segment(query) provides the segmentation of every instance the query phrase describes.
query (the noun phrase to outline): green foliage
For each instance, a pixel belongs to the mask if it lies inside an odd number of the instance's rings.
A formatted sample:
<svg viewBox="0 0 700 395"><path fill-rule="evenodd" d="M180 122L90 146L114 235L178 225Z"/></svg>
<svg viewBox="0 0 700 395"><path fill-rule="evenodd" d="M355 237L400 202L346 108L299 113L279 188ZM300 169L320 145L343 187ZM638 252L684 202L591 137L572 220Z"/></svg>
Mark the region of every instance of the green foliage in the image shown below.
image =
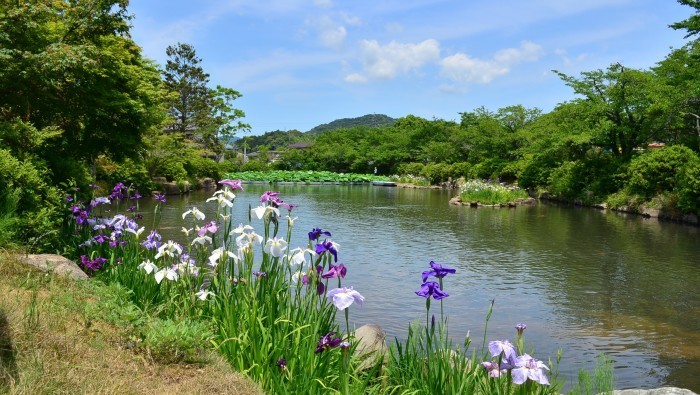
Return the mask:
<svg viewBox="0 0 700 395"><path fill-rule="evenodd" d="M247 162L241 167L241 171L246 172L250 171L251 172L263 172L267 171L269 167L267 163L257 159L252 159Z"/></svg>
<svg viewBox="0 0 700 395"><path fill-rule="evenodd" d="M218 153L223 152L225 143L231 140L237 131L249 129L249 125L245 124L239 120L245 116L243 111L232 107L233 101L241 97L240 93L230 88L219 86L213 89L209 87L209 74L205 73L201 65L201 59L197 57L194 47L189 44L179 43L166 49L168 58L163 74L165 86L169 93L166 99L169 114L173 121L167 128L186 138L195 141L205 148Z"/></svg>
<svg viewBox="0 0 700 395"><path fill-rule="evenodd" d="M631 162L628 171L628 176L627 187L630 193L637 194L650 198L664 191L673 191L676 189L678 174L685 171L687 165L693 163L697 163L698 157L693 151L686 147L682 146L671 146L647 151L636 157Z"/></svg>
<svg viewBox="0 0 700 395"><path fill-rule="evenodd" d="M392 126L396 120L383 114L368 114L360 117L338 119L326 124L322 124L315 127L308 131L308 134L313 135L337 129L349 129L357 127L368 127L372 128L382 126Z"/></svg>
<svg viewBox="0 0 700 395"><path fill-rule="evenodd" d="M12 231L13 235L18 237L18 241L34 243L36 248L41 248L57 241L58 235L51 232L62 219L58 208L60 204L60 197L57 189L46 184L42 176L42 171L34 166L32 162L18 160L7 150L0 148L0 183L3 187L0 193L0 203L4 202L3 210L0 214L4 219L6 225L15 222L14 217L19 219Z"/></svg>
<svg viewBox="0 0 700 395"><path fill-rule="evenodd" d="M142 162L138 162L130 158L126 158L119 162L114 161L103 155L98 158L96 162L96 176L98 180L105 182L109 185L115 185L120 182L124 182L127 185L132 185L137 189L143 191L151 189L152 183L146 167Z"/></svg>
<svg viewBox="0 0 700 395"><path fill-rule="evenodd" d="M424 168L424 166L422 163L414 162L410 162L408 163L404 163L400 164L397 168L397 173L400 175L420 175Z"/></svg>
<svg viewBox="0 0 700 395"><path fill-rule="evenodd" d="M279 170L277 171L249 171L235 172L227 174L225 178L247 181L287 182L332 182L336 183L355 182L388 181L388 177L382 176L376 176L369 174L341 173L337 173L325 171L287 171Z"/></svg>
<svg viewBox="0 0 700 395"><path fill-rule="evenodd" d="M696 158L688 162L684 168L679 170L677 176L676 187L679 195L678 206L680 209L686 212L700 213L700 159Z"/></svg>
<svg viewBox="0 0 700 395"><path fill-rule="evenodd" d="M569 201L578 200L586 204L599 203L608 195L617 191L622 187L621 176L625 170L613 156L605 153L591 153L588 157L582 160L564 162L550 173L548 190L554 197Z"/></svg>
<svg viewBox="0 0 700 395"><path fill-rule="evenodd" d="M196 178L203 178L208 177L216 180L220 179L222 174L220 171L220 167L218 163L212 159L205 157L193 155L186 159L183 166L189 176Z"/></svg>
<svg viewBox="0 0 700 395"><path fill-rule="evenodd" d="M597 359L592 379L589 372L583 370L579 370L578 383L570 390L569 395L594 395L598 394L603 395L608 395L613 393L614 388L613 361L608 360L604 355L600 355Z"/></svg>
<svg viewBox="0 0 700 395"><path fill-rule="evenodd" d="M169 319L154 319L149 321L146 326L140 329L142 343L140 345L147 351L149 355L157 361L169 363L178 362L195 362L202 358L202 351L211 348L210 341L214 338L214 334L209 325L205 322L184 318L175 320Z"/></svg>
<svg viewBox="0 0 700 395"><path fill-rule="evenodd" d="M446 163L427 163L421 171L420 175L428 179L433 185L448 181L452 176L452 166Z"/></svg>

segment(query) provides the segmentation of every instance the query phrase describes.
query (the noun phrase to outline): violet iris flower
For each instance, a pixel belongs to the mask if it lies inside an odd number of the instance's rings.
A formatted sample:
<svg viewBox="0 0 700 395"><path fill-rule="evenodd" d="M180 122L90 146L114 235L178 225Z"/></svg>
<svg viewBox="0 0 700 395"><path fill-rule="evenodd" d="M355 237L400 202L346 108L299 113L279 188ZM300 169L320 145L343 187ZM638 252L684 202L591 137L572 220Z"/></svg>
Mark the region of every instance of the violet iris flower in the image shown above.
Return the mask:
<svg viewBox="0 0 700 395"><path fill-rule="evenodd" d="M81 264L87 269L89 269L93 271L101 270L103 266L101 265L108 260L102 257L98 257L92 260L90 260L88 256L82 254L81 259Z"/></svg>
<svg viewBox="0 0 700 395"><path fill-rule="evenodd" d="M424 271L422 274L422 278L424 282L427 281L428 277L432 275L438 278L443 278L448 274L452 274L456 273L456 269L441 265L441 264L432 261L428 264L431 266L431 270Z"/></svg>
<svg viewBox="0 0 700 395"><path fill-rule="evenodd" d="M242 183L241 185L241 180L235 180L223 179L225 180L220 180L218 183L222 185L227 186L230 188L234 190L238 189L239 190L243 190Z"/></svg>
<svg viewBox="0 0 700 395"><path fill-rule="evenodd" d="M506 340L498 340L489 342L489 350L493 358L503 354L505 360L514 365L518 354L517 353L514 345L510 341Z"/></svg>
<svg viewBox="0 0 700 395"><path fill-rule="evenodd" d="M146 248L147 250L154 249L158 249L161 245L161 240L162 238L160 234L159 234L154 230L153 229L142 244L142 246Z"/></svg>
<svg viewBox="0 0 700 395"><path fill-rule="evenodd" d="M527 327L527 325L523 323L518 323L515 327L515 328L517 332L518 336L522 336L522 335L524 331Z"/></svg>
<svg viewBox="0 0 700 395"><path fill-rule="evenodd" d="M429 281L422 284L420 290L414 292L418 295L427 299L431 296L436 300L440 300L450 295L440 289L440 285L436 282L432 281Z"/></svg>
<svg viewBox="0 0 700 395"><path fill-rule="evenodd" d="M309 239L309 240L316 241L320 238L321 234L326 236L331 237L331 233L327 231L324 231L320 228L315 228L310 232L308 233Z"/></svg>
<svg viewBox="0 0 700 395"><path fill-rule="evenodd" d="M523 384L528 379L529 379L543 385L550 385L549 381L543 369L550 370L543 362L532 357L527 354L522 355L517 357L515 363L515 367L511 371L511 375L515 384Z"/></svg>
<svg viewBox="0 0 700 395"><path fill-rule="evenodd" d="M489 377L498 378L502 375L506 375L509 365L505 364L501 364L501 366L499 366L498 362L482 362L481 364L484 369L488 372Z"/></svg>
<svg viewBox="0 0 700 395"><path fill-rule="evenodd" d="M336 288L327 292L326 298L327 297L332 300L332 303L341 311L347 308L354 303L358 303L361 307L364 301L364 297L358 292L351 287L343 287L341 288Z"/></svg>
<svg viewBox="0 0 700 395"><path fill-rule="evenodd" d="M161 203L165 203L166 202L166 198L164 194L154 194L154 198L157 202Z"/></svg>
<svg viewBox="0 0 700 395"><path fill-rule="evenodd" d="M336 337L332 337L336 332L332 331L322 337L318 342L317 348L315 349L315 353L319 353L325 350L331 349L339 346L342 341L342 338Z"/></svg>
<svg viewBox="0 0 700 395"><path fill-rule="evenodd" d="M260 200L262 203L270 201L274 202L274 201L278 199L277 197L279 194L279 192L269 191L265 191L261 196Z"/></svg>
<svg viewBox="0 0 700 395"><path fill-rule="evenodd" d="M336 278L344 278L347 272L347 269L342 263L338 265L332 265L331 263L329 270L325 273L320 276L325 279Z"/></svg>
<svg viewBox="0 0 700 395"><path fill-rule="evenodd" d="M198 230L198 236L202 237L208 232L215 234L218 229L217 225L215 221L211 221L207 223L203 227Z"/></svg>
<svg viewBox="0 0 700 395"><path fill-rule="evenodd" d="M327 251L331 253L332 254L334 258L334 262L337 262L337 250L331 241L330 241L326 239L323 243L320 243L316 245L316 253L319 255Z"/></svg>

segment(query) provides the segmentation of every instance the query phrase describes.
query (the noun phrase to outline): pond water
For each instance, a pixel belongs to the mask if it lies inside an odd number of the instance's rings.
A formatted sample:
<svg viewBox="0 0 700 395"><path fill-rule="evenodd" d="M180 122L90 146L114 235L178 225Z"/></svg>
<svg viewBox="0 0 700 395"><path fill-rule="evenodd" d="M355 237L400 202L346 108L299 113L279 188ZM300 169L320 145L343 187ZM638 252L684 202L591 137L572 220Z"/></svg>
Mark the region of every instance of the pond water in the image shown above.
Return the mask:
<svg viewBox="0 0 700 395"><path fill-rule="evenodd" d="M247 206L258 206L260 193L273 188L285 202L298 205L292 216L298 216L290 248L307 245L307 232L318 226L333 233L333 240L340 244L339 261L349 268L343 285L352 286L367 298L364 307L351 306L350 319L357 327L371 322L383 326L391 339L405 337L409 322L425 319L425 300L413 293L420 288L422 274L431 260L457 268L457 274L444 278L445 290L451 295L443 301L453 342L460 344L469 332L473 349L480 350L490 302L495 301L486 339L515 339L514 324L526 322L525 343L537 359L554 359L561 348L560 374L570 386L580 368L593 370L596 355L604 353L615 362L616 388L677 386L700 391L700 228L633 217L593 209L543 204L507 209L458 207L447 204L454 191L364 186L308 186L247 184L234 203L238 222L248 223ZM196 192L182 197L168 197L159 227L167 237L181 239L182 213L194 205L213 219L215 203L204 203L210 193ZM262 231L261 223L252 219L258 233ZM140 210L147 214L152 208L143 205ZM439 313L436 302L431 311ZM142 224L151 224L147 216Z"/></svg>

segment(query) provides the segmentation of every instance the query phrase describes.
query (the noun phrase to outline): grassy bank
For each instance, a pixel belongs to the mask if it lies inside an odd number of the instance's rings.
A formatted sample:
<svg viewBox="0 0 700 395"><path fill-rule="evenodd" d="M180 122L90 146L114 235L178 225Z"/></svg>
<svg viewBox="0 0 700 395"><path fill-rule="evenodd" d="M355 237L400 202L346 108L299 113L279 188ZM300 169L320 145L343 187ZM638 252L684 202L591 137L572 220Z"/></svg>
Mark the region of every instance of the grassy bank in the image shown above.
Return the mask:
<svg viewBox="0 0 700 395"><path fill-rule="evenodd" d="M136 322L146 328L156 325L157 320L145 315L126 300L123 289L107 286L98 281L75 281L40 272L21 263L10 253L0 253L0 393L17 394L60 394L93 393L143 394L150 393L251 394L262 393L256 385L239 373L233 372L227 363L216 352L200 349L188 359L168 358L172 351L158 346L143 346L143 341L138 341Z"/></svg>

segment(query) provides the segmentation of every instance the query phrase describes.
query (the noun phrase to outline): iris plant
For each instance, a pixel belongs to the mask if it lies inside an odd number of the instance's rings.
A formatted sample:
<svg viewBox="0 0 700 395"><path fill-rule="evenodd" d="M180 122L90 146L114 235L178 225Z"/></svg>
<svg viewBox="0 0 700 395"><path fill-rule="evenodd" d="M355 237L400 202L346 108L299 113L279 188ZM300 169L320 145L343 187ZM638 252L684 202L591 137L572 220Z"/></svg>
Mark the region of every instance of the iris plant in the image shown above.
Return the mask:
<svg viewBox="0 0 700 395"><path fill-rule="evenodd" d="M544 371L549 369L543 362L534 358L527 354L516 357L515 366L511 371L511 375L515 384L523 384L528 379L543 385L549 385L549 381Z"/></svg>
<svg viewBox="0 0 700 395"><path fill-rule="evenodd" d="M337 332L332 331L321 337L317 344L317 348L315 349L315 353L319 353L325 350L338 347L341 343L343 341L342 338L332 336Z"/></svg>

